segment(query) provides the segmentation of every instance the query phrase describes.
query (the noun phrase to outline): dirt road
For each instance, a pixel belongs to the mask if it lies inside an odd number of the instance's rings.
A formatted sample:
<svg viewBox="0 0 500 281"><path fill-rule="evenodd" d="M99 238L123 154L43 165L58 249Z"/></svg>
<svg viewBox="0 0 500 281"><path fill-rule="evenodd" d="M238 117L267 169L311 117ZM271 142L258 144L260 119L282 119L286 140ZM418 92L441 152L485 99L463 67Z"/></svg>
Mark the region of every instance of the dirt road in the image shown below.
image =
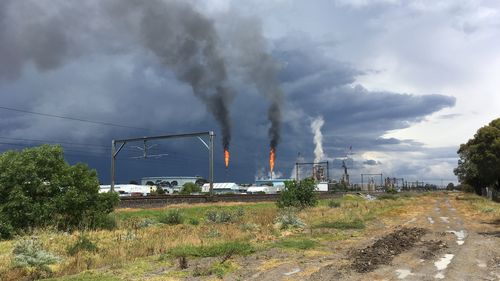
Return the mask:
<svg viewBox="0 0 500 281"><path fill-rule="evenodd" d="M239 262L243 268L226 279L231 280L500 280L500 219L484 220L479 216L471 214L466 204L449 195L432 198L421 202L414 208L392 217L375 221L369 229L370 235L345 241L328 243L321 250L296 252L274 250L240 260Z"/></svg>

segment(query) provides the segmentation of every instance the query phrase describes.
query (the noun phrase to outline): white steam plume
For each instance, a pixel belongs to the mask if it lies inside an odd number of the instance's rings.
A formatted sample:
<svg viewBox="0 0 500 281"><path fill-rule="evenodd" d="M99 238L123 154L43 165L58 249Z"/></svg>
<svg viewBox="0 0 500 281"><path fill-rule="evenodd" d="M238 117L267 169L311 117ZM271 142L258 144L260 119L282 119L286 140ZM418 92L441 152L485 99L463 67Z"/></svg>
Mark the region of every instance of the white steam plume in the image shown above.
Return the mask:
<svg viewBox="0 0 500 281"><path fill-rule="evenodd" d="M323 149L323 136L321 130L321 129L324 124L324 120L322 116L318 116L317 118L313 119L310 126L311 130L314 135L313 142L314 140L315 147L314 151L315 157L314 162L319 162L326 158Z"/></svg>

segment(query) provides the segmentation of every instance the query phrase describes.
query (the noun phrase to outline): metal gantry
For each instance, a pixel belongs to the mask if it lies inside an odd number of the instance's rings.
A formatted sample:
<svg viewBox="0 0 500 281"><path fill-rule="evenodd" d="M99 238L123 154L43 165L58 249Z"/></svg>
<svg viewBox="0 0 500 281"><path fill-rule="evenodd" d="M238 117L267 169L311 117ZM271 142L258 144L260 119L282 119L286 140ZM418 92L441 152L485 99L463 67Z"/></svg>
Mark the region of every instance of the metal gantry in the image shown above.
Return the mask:
<svg viewBox="0 0 500 281"><path fill-rule="evenodd" d="M194 137L199 139L208 150L209 154L209 173L210 195L213 191L214 173L214 139L215 135L213 131L208 131L206 132L200 132L180 134L175 134L155 136L143 137L124 139L112 140L111 155L111 186L110 190L114 192L115 180L115 172L116 166L115 164L116 158L119 153L127 143L143 141L143 154L144 158L147 158L147 141L153 140L157 140L179 138L189 138ZM208 144L201 138L208 135Z"/></svg>

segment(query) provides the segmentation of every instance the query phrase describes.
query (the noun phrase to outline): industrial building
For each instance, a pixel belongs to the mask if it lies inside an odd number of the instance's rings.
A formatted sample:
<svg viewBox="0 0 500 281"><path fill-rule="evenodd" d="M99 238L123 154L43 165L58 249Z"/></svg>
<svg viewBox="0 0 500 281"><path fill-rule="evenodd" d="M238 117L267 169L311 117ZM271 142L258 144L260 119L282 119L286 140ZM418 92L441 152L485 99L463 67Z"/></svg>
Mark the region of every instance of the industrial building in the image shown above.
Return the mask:
<svg viewBox="0 0 500 281"><path fill-rule="evenodd" d="M241 193L246 192L246 188L242 187L235 183L230 182L228 183L213 183L213 192L216 193ZM209 183L205 183L202 187L202 192L210 192L210 185Z"/></svg>
<svg viewBox="0 0 500 281"><path fill-rule="evenodd" d="M141 185L148 185L148 182L151 182L156 185L164 187L181 187L186 183L195 183L201 186L203 184L207 182L207 180L200 176L160 176L158 177L147 177L141 178Z"/></svg>

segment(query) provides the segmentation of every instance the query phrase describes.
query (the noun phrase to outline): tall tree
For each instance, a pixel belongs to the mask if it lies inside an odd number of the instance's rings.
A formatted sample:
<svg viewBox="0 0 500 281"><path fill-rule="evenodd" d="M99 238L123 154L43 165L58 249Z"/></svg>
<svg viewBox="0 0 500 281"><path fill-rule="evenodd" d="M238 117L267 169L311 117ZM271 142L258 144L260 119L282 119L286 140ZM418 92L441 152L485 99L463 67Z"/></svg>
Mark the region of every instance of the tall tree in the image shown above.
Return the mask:
<svg viewBox="0 0 500 281"><path fill-rule="evenodd" d="M478 130L474 137L464 144L460 145L458 152L460 158L458 162L458 166L454 171L461 183L468 184L474 187L476 193L480 194L482 187L492 187L500 191L500 118L490 121L489 125L483 127Z"/></svg>

